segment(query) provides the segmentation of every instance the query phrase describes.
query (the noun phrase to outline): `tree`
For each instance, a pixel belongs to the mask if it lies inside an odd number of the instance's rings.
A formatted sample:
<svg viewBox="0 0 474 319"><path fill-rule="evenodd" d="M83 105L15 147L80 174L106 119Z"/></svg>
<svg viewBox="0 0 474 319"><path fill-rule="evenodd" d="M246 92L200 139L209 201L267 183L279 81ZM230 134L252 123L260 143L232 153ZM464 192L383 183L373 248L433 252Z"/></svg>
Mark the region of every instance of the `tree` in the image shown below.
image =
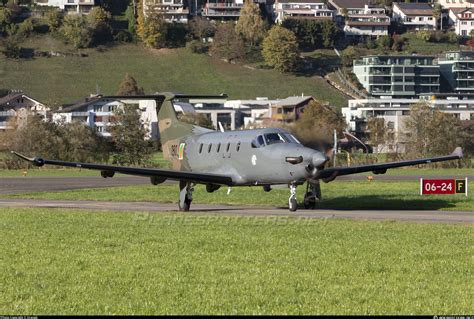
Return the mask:
<svg viewBox="0 0 474 319"><path fill-rule="evenodd" d="M299 119L289 128L301 141L306 146L322 150L333 144L333 133L335 129L340 136L346 125L341 113L329 106L324 105L317 101L311 101L305 108Z"/></svg>
<svg viewBox="0 0 474 319"><path fill-rule="evenodd" d="M8 58L12 58L17 59L21 57L21 49L20 44L21 42L19 37L13 36L9 36L9 37L3 40L3 48L2 53Z"/></svg>
<svg viewBox="0 0 474 319"><path fill-rule="evenodd" d="M87 16L87 21L89 25L93 28L94 28L98 27L96 26L103 23L107 24L111 21L111 16L110 12L107 11L101 7L97 6L95 6L89 13Z"/></svg>
<svg viewBox="0 0 474 319"><path fill-rule="evenodd" d="M136 80L130 75L126 73L124 78L120 84L119 89L116 94L116 95L129 96L140 95L144 94L144 92L143 88L139 87Z"/></svg>
<svg viewBox="0 0 474 319"><path fill-rule="evenodd" d="M369 134L369 139L370 143L377 152L379 145L383 145L387 143L387 136L388 134L387 129L384 118L372 117L367 122L367 129L370 135Z"/></svg>
<svg viewBox="0 0 474 319"><path fill-rule="evenodd" d="M241 35L245 42L249 44L251 47L257 44L262 41L265 35L266 29L266 22L262 19L260 10L257 4L250 0L246 0L245 3L240 12L240 16L237 22L236 27L236 32Z"/></svg>
<svg viewBox="0 0 474 319"><path fill-rule="evenodd" d="M222 58L229 62L230 62L243 56L244 54L244 47L243 43L241 39L236 32L232 24L233 23L222 23L218 25L214 38L211 49L211 54L215 55L220 58Z"/></svg>
<svg viewBox="0 0 474 319"><path fill-rule="evenodd" d="M128 21L128 30L131 35L135 36L136 34L136 22L137 24L136 18L134 13L134 9L132 5L129 5L126 10L125 15Z"/></svg>
<svg viewBox="0 0 474 319"><path fill-rule="evenodd" d="M293 70L296 64L299 54L297 40L293 32L280 26L274 26L268 33L267 37L263 40L263 47L262 54L266 63L281 72L285 72Z"/></svg>
<svg viewBox="0 0 474 319"><path fill-rule="evenodd" d="M155 12L151 12L148 16L144 22L143 26L140 30L139 35L146 47L160 48L164 46L166 42L167 26L165 21L163 15Z"/></svg>
<svg viewBox="0 0 474 319"><path fill-rule="evenodd" d="M192 19L189 23L190 32L192 36L200 41L201 41L205 38L210 37L214 35L216 31L216 25L211 22L208 19L198 16Z"/></svg>
<svg viewBox="0 0 474 319"><path fill-rule="evenodd" d="M442 8L441 4L437 3L434 6L433 12L433 16L436 20L436 23L440 22L440 29L442 32L443 28L443 18L442 13L443 15Z"/></svg>
<svg viewBox="0 0 474 319"><path fill-rule="evenodd" d="M426 102L421 102L413 105L410 110L410 116L405 120L407 153L413 156L417 156L426 157L434 155L442 155L451 152L453 148L459 142L459 129L460 125L459 120L450 115L432 107Z"/></svg>
<svg viewBox="0 0 474 319"><path fill-rule="evenodd" d="M67 15L64 20L63 24L60 29L60 32L68 43L72 44L76 49L81 48L85 48L89 46L92 40L92 36L91 31L88 27L87 21L83 16L77 15Z"/></svg>
<svg viewBox="0 0 474 319"><path fill-rule="evenodd" d="M337 40L339 32L339 30L336 24L332 21L322 21L321 24L322 24L322 28L321 32L322 36L322 43L325 49L326 48L332 47L335 45L335 41Z"/></svg>
<svg viewBox="0 0 474 319"><path fill-rule="evenodd" d="M63 19L63 15L60 10L56 9L52 9L47 13L46 18L46 22L48 26L50 31L53 32L58 31L61 26Z"/></svg>
<svg viewBox="0 0 474 319"><path fill-rule="evenodd" d="M130 105L126 104L123 109L119 109L116 111L111 123L109 130L111 133L115 148L117 153L113 155L114 163L121 165L143 165L148 163L151 155L151 150L148 146L148 142L144 139L147 137L148 132L141 120L139 109L134 105Z"/></svg>
<svg viewBox="0 0 474 319"><path fill-rule="evenodd" d="M0 33L2 34L6 32L6 28L12 23L13 17L11 10L5 7L0 7Z"/></svg>

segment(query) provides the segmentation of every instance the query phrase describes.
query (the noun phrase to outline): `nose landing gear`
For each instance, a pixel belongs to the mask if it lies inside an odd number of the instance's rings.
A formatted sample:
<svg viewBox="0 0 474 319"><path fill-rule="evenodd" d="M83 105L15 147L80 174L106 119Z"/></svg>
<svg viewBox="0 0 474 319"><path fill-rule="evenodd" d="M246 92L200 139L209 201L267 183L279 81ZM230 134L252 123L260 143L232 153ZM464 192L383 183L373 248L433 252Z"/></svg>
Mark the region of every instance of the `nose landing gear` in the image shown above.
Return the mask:
<svg viewBox="0 0 474 319"><path fill-rule="evenodd" d="M289 206L289 210L294 212L295 211L297 210L297 198L296 189L296 185L292 184L288 187L290 187L290 191Z"/></svg>
<svg viewBox="0 0 474 319"><path fill-rule="evenodd" d="M184 182L180 181L179 185L180 187L180 197L178 206L180 211L189 211L192 200L192 193L194 190L193 184L192 183Z"/></svg>

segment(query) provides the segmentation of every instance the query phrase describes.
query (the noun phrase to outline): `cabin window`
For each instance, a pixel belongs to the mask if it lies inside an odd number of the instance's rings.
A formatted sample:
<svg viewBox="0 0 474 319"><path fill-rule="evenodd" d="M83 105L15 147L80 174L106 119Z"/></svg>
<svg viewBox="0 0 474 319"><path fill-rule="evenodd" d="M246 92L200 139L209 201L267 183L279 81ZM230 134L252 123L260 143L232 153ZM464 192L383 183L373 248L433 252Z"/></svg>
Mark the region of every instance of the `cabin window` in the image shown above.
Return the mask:
<svg viewBox="0 0 474 319"><path fill-rule="evenodd" d="M216 152L219 153L220 151L221 143L218 143Z"/></svg>
<svg viewBox="0 0 474 319"><path fill-rule="evenodd" d="M199 149L199 153L202 153L203 145L201 142Z"/></svg>
<svg viewBox="0 0 474 319"><path fill-rule="evenodd" d="M240 149L241 142L238 142L236 146L236 151L238 152Z"/></svg>
<svg viewBox="0 0 474 319"><path fill-rule="evenodd" d="M260 135L251 142L251 147L254 148L259 148L265 146L264 140L262 135Z"/></svg>
<svg viewBox="0 0 474 319"><path fill-rule="evenodd" d="M212 144L213 143L209 144L208 149L208 153L210 153L212 148Z"/></svg>
<svg viewBox="0 0 474 319"><path fill-rule="evenodd" d="M226 151L229 152L230 148L230 143L228 143L227 146Z"/></svg>

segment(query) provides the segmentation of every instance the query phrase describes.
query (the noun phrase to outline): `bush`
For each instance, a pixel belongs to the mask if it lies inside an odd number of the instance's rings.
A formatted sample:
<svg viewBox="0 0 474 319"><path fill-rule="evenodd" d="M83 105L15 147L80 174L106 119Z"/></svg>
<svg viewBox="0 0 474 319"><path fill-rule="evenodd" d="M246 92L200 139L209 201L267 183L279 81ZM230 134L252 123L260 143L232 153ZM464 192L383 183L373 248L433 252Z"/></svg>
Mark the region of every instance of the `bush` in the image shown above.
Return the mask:
<svg viewBox="0 0 474 319"><path fill-rule="evenodd" d="M123 42L131 42L133 41L133 37L130 33L130 32L124 30L120 30L114 37L114 41Z"/></svg>
<svg viewBox="0 0 474 319"><path fill-rule="evenodd" d="M424 31L419 31L416 33L416 37L419 39L424 41L427 42L429 41L431 37L431 33L429 31L423 30Z"/></svg>
<svg viewBox="0 0 474 319"><path fill-rule="evenodd" d="M202 54L207 52L209 48L208 44L201 42L203 41L196 40L192 40L186 44L186 47L193 53Z"/></svg>

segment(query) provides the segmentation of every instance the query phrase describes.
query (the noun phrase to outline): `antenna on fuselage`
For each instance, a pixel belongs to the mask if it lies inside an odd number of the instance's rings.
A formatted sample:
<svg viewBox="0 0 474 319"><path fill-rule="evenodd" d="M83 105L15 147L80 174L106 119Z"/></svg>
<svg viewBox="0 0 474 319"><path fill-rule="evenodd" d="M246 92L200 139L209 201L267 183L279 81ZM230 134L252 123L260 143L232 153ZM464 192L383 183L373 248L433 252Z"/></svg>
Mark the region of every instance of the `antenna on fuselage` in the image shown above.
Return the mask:
<svg viewBox="0 0 474 319"><path fill-rule="evenodd" d="M219 129L222 133L223 132L225 131L223 127L221 122L220 121L218 123Z"/></svg>

